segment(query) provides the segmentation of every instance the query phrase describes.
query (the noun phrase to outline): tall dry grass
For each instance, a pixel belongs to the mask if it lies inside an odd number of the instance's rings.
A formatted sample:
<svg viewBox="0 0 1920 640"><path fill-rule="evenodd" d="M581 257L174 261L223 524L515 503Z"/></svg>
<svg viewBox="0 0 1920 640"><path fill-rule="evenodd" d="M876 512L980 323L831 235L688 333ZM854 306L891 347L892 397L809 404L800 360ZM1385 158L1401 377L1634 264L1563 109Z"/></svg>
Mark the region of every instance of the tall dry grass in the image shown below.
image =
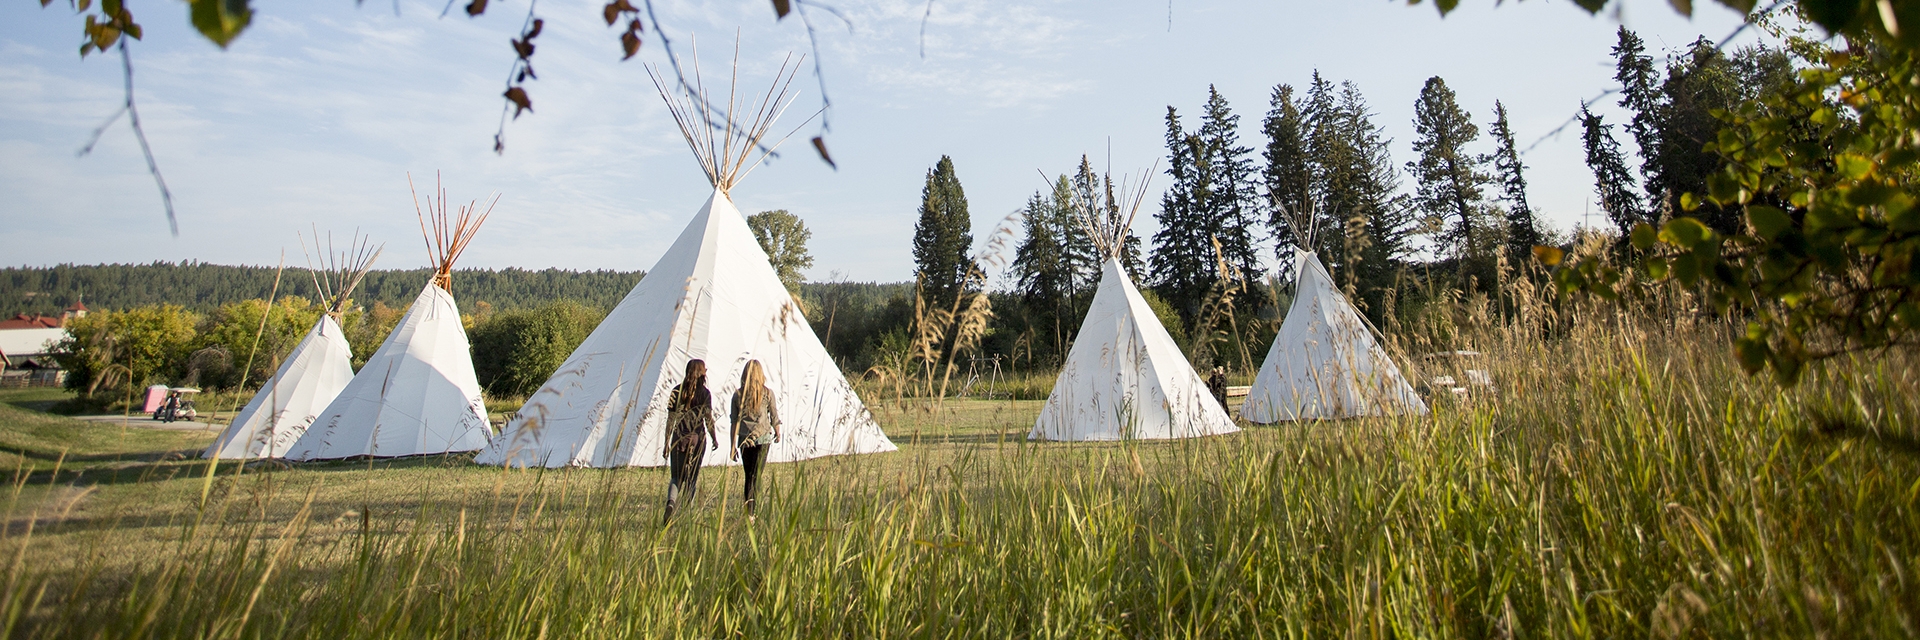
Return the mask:
<svg viewBox="0 0 1920 640"><path fill-rule="evenodd" d="M657 526L657 472L472 470L493 479L493 489L347 514L314 507L300 487L256 471L176 518L177 542L127 571L82 559L56 569L25 564L32 525L8 527L0 549L11 553L0 611L10 637L1342 637L1911 637L1920 633L1920 431L1920 358L1902 351L1833 362L1792 390L1740 374L1727 355L1728 322L1688 313L1683 300L1668 308L1559 308L1540 298L1519 313L1499 314L1464 298L1400 327L1404 350L1469 347L1485 352L1500 393L1436 407L1430 416L1277 425L1226 437L1165 443L957 445L780 465L753 524L721 496L666 528Z"/></svg>

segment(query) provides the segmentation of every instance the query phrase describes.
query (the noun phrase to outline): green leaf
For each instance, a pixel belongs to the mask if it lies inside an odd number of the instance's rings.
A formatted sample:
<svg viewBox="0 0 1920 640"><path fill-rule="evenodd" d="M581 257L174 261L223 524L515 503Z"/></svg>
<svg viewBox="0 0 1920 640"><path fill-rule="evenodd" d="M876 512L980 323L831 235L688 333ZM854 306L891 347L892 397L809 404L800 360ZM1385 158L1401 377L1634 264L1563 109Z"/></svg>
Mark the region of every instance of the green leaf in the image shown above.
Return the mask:
<svg viewBox="0 0 1920 640"><path fill-rule="evenodd" d="M1743 371L1749 375L1755 374L1766 366L1770 350L1763 339L1749 338L1736 339L1735 344L1737 357Z"/></svg>
<svg viewBox="0 0 1920 640"><path fill-rule="evenodd" d="M1630 235L1630 243L1637 249L1643 251L1651 249L1658 240L1658 232L1651 224L1641 223L1635 226Z"/></svg>
<svg viewBox="0 0 1920 640"><path fill-rule="evenodd" d="M1659 239L1682 248L1691 249L1702 242L1712 237L1712 231L1694 217L1680 217L1672 220L1666 224L1659 234Z"/></svg>
<svg viewBox="0 0 1920 640"><path fill-rule="evenodd" d="M1776 207L1761 205L1748 206L1747 213L1748 220L1759 237L1767 240L1771 240L1793 225L1791 217L1784 211Z"/></svg>
<svg viewBox="0 0 1920 640"><path fill-rule="evenodd" d="M1693 9L1691 0L1669 0L1671 6L1678 12L1684 16L1691 17Z"/></svg>
<svg viewBox="0 0 1920 640"><path fill-rule="evenodd" d="M1840 154L1835 159L1836 170L1844 177L1850 180L1859 180L1865 178L1873 169L1873 163L1871 159L1855 154Z"/></svg>
<svg viewBox="0 0 1920 640"><path fill-rule="evenodd" d="M1648 275L1657 280L1664 279L1670 275L1671 269L1671 261L1661 258L1648 258L1645 264Z"/></svg>
<svg viewBox="0 0 1920 640"><path fill-rule="evenodd" d="M1697 263L1689 256L1682 256L1672 261L1672 273L1675 279L1687 286L1691 287L1699 280L1700 270Z"/></svg>
<svg viewBox="0 0 1920 640"><path fill-rule="evenodd" d="M253 13L249 6L251 0L190 0L190 15L192 23L202 35L224 49L249 25Z"/></svg>
<svg viewBox="0 0 1920 640"><path fill-rule="evenodd" d="M1913 206L1910 198L1903 207L1888 206L1888 224L1891 229L1902 232L1920 232L1920 207Z"/></svg>

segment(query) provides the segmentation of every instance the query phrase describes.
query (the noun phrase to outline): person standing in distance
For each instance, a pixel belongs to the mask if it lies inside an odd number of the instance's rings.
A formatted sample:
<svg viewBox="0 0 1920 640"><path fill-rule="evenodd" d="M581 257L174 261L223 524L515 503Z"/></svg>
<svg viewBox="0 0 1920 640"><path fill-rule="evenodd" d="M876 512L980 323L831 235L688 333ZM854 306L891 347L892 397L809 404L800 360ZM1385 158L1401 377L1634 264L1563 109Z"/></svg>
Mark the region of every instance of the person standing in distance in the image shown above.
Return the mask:
<svg viewBox="0 0 1920 640"><path fill-rule="evenodd" d="M750 520L754 517L759 476L771 445L779 441L781 436L781 425L773 394L767 386L762 365L758 360L750 360L744 368L739 389L734 395L731 406L731 425L734 436L731 459L742 461L744 469L744 505Z"/></svg>
<svg viewBox="0 0 1920 640"><path fill-rule="evenodd" d="M715 435L710 393L706 385L706 367L703 360L693 359L687 363L684 380L673 390L669 403L666 430L666 444L662 454L668 459L670 468L670 482L668 487L663 525L671 520L681 500L692 502L697 486L698 477L707 442L712 441L712 448L717 450L718 442Z"/></svg>

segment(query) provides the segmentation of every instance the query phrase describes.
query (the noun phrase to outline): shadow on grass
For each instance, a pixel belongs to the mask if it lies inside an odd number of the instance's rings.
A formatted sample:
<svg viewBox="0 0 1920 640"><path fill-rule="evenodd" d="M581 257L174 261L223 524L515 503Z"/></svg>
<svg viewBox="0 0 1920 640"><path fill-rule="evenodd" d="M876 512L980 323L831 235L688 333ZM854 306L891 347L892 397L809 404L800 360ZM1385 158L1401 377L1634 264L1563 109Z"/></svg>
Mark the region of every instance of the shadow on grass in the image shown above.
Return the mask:
<svg viewBox="0 0 1920 640"><path fill-rule="evenodd" d="M1903 433L1887 425L1871 426L1855 417L1816 411L1811 417L1813 429L1802 433L1801 440L1851 440L1870 445L1880 450L1914 459L1920 459L1920 439L1909 433Z"/></svg>

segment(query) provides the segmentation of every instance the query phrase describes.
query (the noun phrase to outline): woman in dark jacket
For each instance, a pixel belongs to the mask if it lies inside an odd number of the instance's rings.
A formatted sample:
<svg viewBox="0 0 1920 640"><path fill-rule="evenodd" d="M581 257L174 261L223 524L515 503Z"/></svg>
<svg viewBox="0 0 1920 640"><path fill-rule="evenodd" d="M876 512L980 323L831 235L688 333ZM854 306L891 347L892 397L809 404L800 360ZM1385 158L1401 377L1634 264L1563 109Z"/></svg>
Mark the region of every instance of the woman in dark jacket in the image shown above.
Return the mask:
<svg viewBox="0 0 1920 640"><path fill-rule="evenodd" d="M773 394L766 384L764 371L759 361L753 360L748 362L743 372L740 387L733 397L731 427L734 435L731 456L734 460L741 460L745 471L744 504L749 518L753 518L759 476L771 445L779 441L781 436L780 423Z"/></svg>
<svg viewBox="0 0 1920 640"><path fill-rule="evenodd" d="M666 444L663 453L670 465L670 483L668 487L663 525L670 520L682 498L689 502L693 501L706 443L711 440L713 449L717 450L718 442L715 435L710 393L706 386L706 368L703 360L693 359L688 362L684 380L673 390L669 403L666 430Z"/></svg>

